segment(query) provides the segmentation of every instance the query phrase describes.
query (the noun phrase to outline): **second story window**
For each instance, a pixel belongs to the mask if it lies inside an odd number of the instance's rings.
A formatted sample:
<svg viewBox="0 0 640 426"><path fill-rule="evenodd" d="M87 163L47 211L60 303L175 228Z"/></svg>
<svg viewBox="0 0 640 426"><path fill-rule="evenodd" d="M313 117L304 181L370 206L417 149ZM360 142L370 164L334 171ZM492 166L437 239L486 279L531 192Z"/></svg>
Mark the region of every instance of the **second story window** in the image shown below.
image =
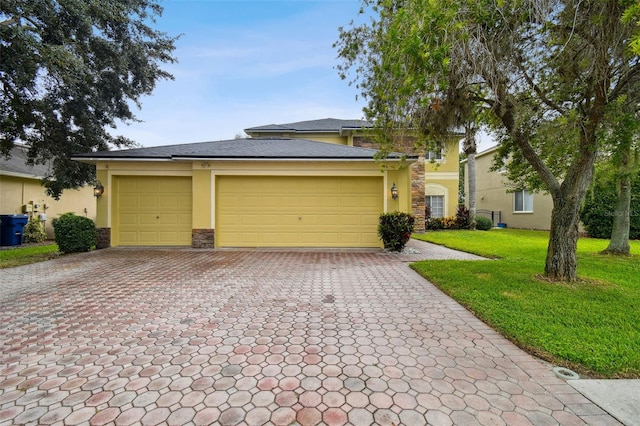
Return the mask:
<svg viewBox="0 0 640 426"><path fill-rule="evenodd" d="M429 151L428 153L427 151L426 158L428 160L442 160L443 158L442 151Z"/></svg>

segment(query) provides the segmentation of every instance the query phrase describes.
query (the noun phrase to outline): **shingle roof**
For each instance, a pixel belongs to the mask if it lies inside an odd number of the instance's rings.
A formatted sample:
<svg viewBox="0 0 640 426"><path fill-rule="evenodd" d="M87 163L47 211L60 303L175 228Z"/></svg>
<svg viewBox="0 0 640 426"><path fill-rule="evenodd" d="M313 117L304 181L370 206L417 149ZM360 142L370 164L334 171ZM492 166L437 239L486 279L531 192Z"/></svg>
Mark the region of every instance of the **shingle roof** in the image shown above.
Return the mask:
<svg viewBox="0 0 640 426"><path fill-rule="evenodd" d="M31 166L26 164L28 148L20 145L14 145L10 153L11 157L7 158L0 154L0 174L9 175L39 179L43 178L49 174L49 169L48 165L38 164Z"/></svg>
<svg viewBox="0 0 640 426"><path fill-rule="evenodd" d="M373 124L367 121L356 119L350 120L327 118L325 119L313 120L282 124L273 124L254 127L244 130L249 134L259 132L289 132L293 133L300 132L340 132L344 130L356 130L364 128L372 128Z"/></svg>
<svg viewBox="0 0 640 426"><path fill-rule="evenodd" d="M192 158L196 159L303 159L326 160L332 159L341 160L373 160L377 150L301 139L263 138L252 138L163 146L113 151L104 151L75 155L73 159L90 162L105 159L188 159ZM387 159L415 158L398 153L390 153Z"/></svg>

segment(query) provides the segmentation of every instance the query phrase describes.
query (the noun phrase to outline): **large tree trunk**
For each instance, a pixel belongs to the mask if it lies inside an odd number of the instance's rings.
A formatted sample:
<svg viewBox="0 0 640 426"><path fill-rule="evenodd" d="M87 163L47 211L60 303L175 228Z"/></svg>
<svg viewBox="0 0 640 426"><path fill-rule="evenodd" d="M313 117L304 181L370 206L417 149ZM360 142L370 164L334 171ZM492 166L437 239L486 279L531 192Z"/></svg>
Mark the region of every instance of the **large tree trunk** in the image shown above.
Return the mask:
<svg viewBox="0 0 640 426"><path fill-rule="evenodd" d="M631 178L628 173L619 178L618 187L618 198L613 215L613 224L611 238L608 247L603 251L606 253L621 255L630 255L630 249L629 241L630 221L631 184Z"/></svg>
<svg viewBox="0 0 640 426"><path fill-rule="evenodd" d="M632 137L629 133L628 137L621 140L618 149L619 155L616 162L618 167L617 173L618 197L613 215L613 221L612 232L609 244L604 253L620 255L630 255L629 239L630 227L630 214L631 192L632 188L631 177L635 163L632 159Z"/></svg>
<svg viewBox="0 0 640 426"><path fill-rule="evenodd" d="M569 199L554 196L553 201L554 205L551 217L551 225L545 267L545 276L553 280L566 281L575 281L577 278L577 244L579 236L578 227L579 210L582 198L578 201L575 197Z"/></svg>
<svg viewBox="0 0 640 426"><path fill-rule="evenodd" d="M563 183L551 193L554 205L551 217L551 226L545 268L545 276L550 279L560 281L577 281L577 244L579 237L579 212L588 189L591 184L593 176L596 150L587 148L581 150L579 161L571 168Z"/></svg>

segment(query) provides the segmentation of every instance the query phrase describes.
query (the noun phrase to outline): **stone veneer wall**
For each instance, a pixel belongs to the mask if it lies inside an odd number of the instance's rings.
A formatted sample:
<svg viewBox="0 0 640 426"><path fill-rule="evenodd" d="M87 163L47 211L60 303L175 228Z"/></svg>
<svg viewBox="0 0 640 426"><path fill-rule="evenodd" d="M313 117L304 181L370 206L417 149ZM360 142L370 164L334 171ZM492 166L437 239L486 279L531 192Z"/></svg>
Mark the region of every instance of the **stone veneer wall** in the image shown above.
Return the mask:
<svg viewBox="0 0 640 426"><path fill-rule="evenodd" d="M411 180L412 202L412 213L415 217L414 232L422 233L426 231L425 222L426 218L425 191L425 157L420 156L416 162L411 165Z"/></svg>
<svg viewBox="0 0 640 426"><path fill-rule="evenodd" d="M416 221L414 227L414 231L420 233L425 232L425 159L421 154L417 161L411 165L411 183L412 199L411 203L412 209L412 213L415 217ZM378 149L377 145L372 141L363 136L354 136L353 141L353 146L372 149ZM414 138L410 137L404 137L400 144L402 151L411 154L416 154L414 142Z"/></svg>
<svg viewBox="0 0 640 426"><path fill-rule="evenodd" d="M111 247L111 228L107 227L105 228L96 228L97 233L97 237L96 248L99 249L103 249Z"/></svg>
<svg viewBox="0 0 640 426"><path fill-rule="evenodd" d="M211 249L215 247L215 237L214 239L215 234L214 229L192 229L192 248L203 249Z"/></svg>

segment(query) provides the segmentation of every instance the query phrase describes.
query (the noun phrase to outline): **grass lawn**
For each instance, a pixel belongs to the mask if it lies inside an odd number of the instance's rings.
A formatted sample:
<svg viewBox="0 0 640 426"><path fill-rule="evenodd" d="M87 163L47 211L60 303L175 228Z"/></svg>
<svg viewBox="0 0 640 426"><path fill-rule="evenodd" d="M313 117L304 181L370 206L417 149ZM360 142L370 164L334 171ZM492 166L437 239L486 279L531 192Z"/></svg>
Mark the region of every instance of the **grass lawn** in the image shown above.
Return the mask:
<svg viewBox="0 0 640 426"><path fill-rule="evenodd" d="M640 378L640 241L631 242L632 257L620 258L599 254L608 244L607 240L581 239L578 246L578 272L581 282L568 284L547 282L542 278L548 240L548 232L503 229L487 231L439 231L413 236L418 239L496 259L489 261L422 261L411 265L415 270L466 307L480 318L524 349L557 365L562 365L587 376L600 377Z"/></svg>
<svg viewBox="0 0 640 426"><path fill-rule="evenodd" d="M8 249L0 250L0 269L30 264L55 258L59 255L58 246L54 243L52 244L29 246L12 249Z"/></svg>

